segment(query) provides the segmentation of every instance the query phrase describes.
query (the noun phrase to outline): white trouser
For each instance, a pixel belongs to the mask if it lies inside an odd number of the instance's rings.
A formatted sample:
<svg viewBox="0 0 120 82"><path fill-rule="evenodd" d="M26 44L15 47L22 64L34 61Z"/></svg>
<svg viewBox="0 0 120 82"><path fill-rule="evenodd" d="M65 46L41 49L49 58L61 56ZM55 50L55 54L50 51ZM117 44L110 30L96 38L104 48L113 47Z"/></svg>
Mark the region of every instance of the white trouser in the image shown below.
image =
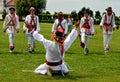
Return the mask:
<svg viewBox="0 0 120 82"><path fill-rule="evenodd" d="M9 40L9 45L12 46L14 45L14 35L11 33L8 34Z"/></svg>
<svg viewBox="0 0 120 82"><path fill-rule="evenodd" d="M63 70L64 73L68 73L69 71L65 63L64 62L61 64L62 68L63 69L61 69L60 65L56 66L49 66L45 64L47 63L42 64L37 68L33 71L37 74L46 74L47 72L48 67L55 71L60 70Z"/></svg>
<svg viewBox="0 0 120 82"><path fill-rule="evenodd" d="M28 44L29 48L34 49L35 47L35 38L34 40L33 36L28 36Z"/></svg>
<svg viewBox="0 0 120 82"><path fill-rule="evenodd" d="M88 36L83 32L82 34L81 32L81 39L82 43L86 44L85 45L85 48L88 48L88 45L90 37Z"/></svg>
<svg viewBox="0 0 120 82"><path fill-rule="evenodd" d="M110 42L112 37L112 34L104 33L103 36L104 42L103 40L104 48L107 46L110 46Z"/></svg>
<svg viewBox="0 0 120 82"><path fill-rule="evenodd" d="M28 36L28 44L33 50L35 47L35 38L34 40L33 36Z"/></svg>

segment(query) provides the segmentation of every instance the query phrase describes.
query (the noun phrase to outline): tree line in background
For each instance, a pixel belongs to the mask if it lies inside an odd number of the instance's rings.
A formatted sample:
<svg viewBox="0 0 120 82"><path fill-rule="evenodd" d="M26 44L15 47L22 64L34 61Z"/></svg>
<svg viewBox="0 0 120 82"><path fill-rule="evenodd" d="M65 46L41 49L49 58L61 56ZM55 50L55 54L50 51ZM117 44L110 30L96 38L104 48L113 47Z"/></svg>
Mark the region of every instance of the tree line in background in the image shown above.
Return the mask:
<svg viewBox="0 0 120 82"><path fill-rule="evenodd" d="M52 14L48 11L44 12L44 11L46 7L47 0L15 0L15 3L16 11L19 16L19 17L21 21L23 16L24 17L29 14L29 9L31 6L35 7L36 11L36 13L39 17L40 22L49 23L53 23L57 16L57 12L56 12L53 14ZM67 18L69 14L70 15L71 14L74 20L78 19L82 19L81 18L83 15L85 10L88 10L90 14L90 16L94 18L94 20L95 24L99 24L102 17L102 16L105 12L104 11L101 15L100 11L95 11L95 16L93 12L90 8L88 8L82 7L84 8L80 8L82 9L78 11L80 12L72 11L72 12L68 14L64 14L64 18L68 19ZM117 25L120 25L120 16L118 17L119 16L115 16L115 21ZM5 11L4 13L3 11L3 16L4 14L6 15Z"/></svg>
<svg viewBox="0 0 120 82"><path fill-rule="evenodd" d="M40 14L45 10L47 1L45 0L15 0L15 5L17 14L20 16L25 16L29 14L29 8L31 7L35 7L36 11L36 14L40 13Z"/></svg>
<svg viewBox="0 0 120 82"><path fill-rule="evenodd" d="M74 20L79 19L80 21L81 17L83 17L85 9L86 10L88 10L90 14L90 16L94 18L94 22L95 24L99 24L101 20L102 16L105 12L104 11L101 15L100 11L95 11L95 16L92 10L88 8L83 7L79 12L73 11L72 12L68 14L64 14L64 18L67 19L69 15L73 15L72 16ZM54 21L57 17L57 12L56 12L53 14L52 14L48 11L44 12L40 13L42 14L38 14L40 22L49 23L53 23ZM120 15L119 17L115 15L115 14L114 12L115 17L115 21L117 25L120 25ZM64 12L63 11L63 13L64 13Z"/></svg>

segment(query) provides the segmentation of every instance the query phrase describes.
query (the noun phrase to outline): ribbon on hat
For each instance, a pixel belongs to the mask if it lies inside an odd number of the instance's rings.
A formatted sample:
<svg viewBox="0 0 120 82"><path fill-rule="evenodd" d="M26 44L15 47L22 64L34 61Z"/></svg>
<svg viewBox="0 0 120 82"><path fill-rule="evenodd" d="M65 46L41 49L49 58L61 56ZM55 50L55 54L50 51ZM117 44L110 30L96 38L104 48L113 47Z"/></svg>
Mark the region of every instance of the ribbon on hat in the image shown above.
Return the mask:
<svg viewBox="0 0 120 82"><path fill-rule="evenodd" d="M61 38L57 38L56 34L52 33L52 37L57 44L58 42L58 44L63 46L64 44L64 38L63 37Z"/></svg>

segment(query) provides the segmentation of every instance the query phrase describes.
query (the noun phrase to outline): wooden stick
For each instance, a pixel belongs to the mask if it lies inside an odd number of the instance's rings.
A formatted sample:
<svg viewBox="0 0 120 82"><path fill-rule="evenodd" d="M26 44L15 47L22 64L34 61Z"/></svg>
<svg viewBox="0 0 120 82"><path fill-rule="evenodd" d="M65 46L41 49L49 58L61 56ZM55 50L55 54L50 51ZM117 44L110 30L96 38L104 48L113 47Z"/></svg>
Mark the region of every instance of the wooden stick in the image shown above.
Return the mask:
<svg viewBox="0 0 120 82"><path fill-rule="evenodd" d="M31 73L35 71L31 70L22 70L22 72L30 72Z"/></svg>

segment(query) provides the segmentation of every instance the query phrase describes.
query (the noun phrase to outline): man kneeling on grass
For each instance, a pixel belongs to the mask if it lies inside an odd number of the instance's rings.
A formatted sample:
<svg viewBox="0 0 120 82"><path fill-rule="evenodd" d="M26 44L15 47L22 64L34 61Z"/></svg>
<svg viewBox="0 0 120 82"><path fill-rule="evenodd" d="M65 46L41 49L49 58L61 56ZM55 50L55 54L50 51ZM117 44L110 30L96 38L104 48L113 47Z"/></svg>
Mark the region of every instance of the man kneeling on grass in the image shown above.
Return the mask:
<svg viewBox="0 0 120 82"><path fill-rule="evenodd" d="M61 27L57 28L56 32L52 34L52 39L53 37L54 41L51 41L44 38L43 35L40 34L36 31L33 32L33 37L37 40L41 42L44 46L46 50L46 61L43 65L42 63L38 68L36 68L34 72L38 74L48 75L52 76L52 75L56 74L64 76L66 73L67 75L69 71L66 65L63 60L63 59L65 55L65 51L67 51L70 47L72 43L73 43L76 38L78 34L77 31L78 26L79 28L79 22L76 22L75 25L74 29L71 32L65 40L64 39L64 31Z"/></svg>

